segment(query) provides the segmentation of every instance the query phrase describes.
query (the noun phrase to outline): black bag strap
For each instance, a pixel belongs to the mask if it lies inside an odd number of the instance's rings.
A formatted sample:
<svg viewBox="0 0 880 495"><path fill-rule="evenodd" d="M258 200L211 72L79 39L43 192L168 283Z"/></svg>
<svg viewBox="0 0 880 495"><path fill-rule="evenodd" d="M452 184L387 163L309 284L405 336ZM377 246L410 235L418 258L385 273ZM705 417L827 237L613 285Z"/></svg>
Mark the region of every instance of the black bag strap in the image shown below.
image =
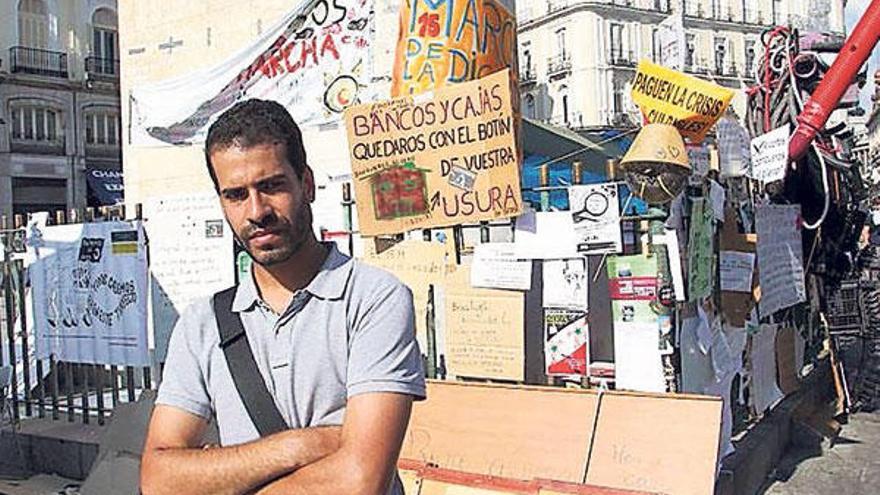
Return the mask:
<svg viewBox="0 0 880 495"><path fill-rule="evenodd" d="M288 429L289 427L279 411L257 366L253 353L246 336L240 316L231 310L237 286L214 294L213 305L220 336L220 346L223 350L234 384L253 423L262 437Z"/></svg>

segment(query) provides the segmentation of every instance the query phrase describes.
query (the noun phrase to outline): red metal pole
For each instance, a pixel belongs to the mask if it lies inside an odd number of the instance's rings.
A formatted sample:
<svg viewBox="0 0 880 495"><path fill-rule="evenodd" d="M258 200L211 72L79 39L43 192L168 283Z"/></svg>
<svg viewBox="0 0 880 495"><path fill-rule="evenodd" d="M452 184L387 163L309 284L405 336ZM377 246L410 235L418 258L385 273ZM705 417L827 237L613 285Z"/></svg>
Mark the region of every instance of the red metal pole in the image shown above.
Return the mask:
<svg viewBox="0 0 880 495"><path fill-rule="evenodd" d="M843 46L831 67L815 91L806 103L802 112L797 118L798 126L789 144L789 158L795 160L801 158L808 148L818 131L822 129L844 94L880 39L880 0L873 0L864 13Z"/></svg>

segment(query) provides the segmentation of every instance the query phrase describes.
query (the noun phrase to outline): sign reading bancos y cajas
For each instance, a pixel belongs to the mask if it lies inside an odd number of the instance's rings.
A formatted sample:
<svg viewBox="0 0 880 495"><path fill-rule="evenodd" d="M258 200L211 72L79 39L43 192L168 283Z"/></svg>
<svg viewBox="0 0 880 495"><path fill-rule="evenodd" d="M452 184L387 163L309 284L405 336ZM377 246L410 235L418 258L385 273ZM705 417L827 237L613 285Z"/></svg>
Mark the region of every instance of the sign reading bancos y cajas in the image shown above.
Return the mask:
<svg viewBox="0 0 880 495"><path fill-rule="evenodd" d="M632 99L637 103L648 122L674 125L682 135L695 143L700 143L707 133L724 113L734 95L734 91L700 79L642 60L639 64L637 73L632 83Z"/></svg>
<svg viewBox="0 0 880 495"><path fill-rule="evenodd" d="M393 234L415 229L516 216L522 212L518 153L515 135L515 118L512 111L509 70L503 70L482 79L439 89L427 98L406 97L349 108L345 114L360 230L363 235Z"/></svg>

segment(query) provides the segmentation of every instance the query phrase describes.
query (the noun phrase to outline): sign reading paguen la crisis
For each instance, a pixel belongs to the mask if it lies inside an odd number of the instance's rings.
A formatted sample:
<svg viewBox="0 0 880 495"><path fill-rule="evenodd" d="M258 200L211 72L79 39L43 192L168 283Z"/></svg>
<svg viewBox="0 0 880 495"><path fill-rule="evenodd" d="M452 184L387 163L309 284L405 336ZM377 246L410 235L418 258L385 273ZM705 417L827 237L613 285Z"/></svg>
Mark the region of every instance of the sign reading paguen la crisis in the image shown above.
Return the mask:
<svg viewBox="0 0 880 495"><path fill-rule="evenodd" d="M632 83L632 97L650 123L661 123L675 125L682 135L695 143L701 142L706 134L724 113L734 95L734 91L694 77L642 60L639 64L637 73Z"/></svg>
<svg viewBox="0 0 880 495"><path fill-rule="evenodd" d="M522 210L518 156L515 134L515 120L511 106L509 70L503 70L482 79L436 90L431 99L406 97L349 108L345 114L360 230L363 235L400 233L408 230L515 216Z"/></svg>

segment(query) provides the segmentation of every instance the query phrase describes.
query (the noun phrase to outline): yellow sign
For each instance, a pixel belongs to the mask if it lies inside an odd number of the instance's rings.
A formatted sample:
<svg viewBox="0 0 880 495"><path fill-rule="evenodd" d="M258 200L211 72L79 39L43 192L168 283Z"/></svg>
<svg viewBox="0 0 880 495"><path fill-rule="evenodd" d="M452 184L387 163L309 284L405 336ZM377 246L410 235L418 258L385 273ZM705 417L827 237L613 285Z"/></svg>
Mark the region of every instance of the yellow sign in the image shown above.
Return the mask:
<svg viewBox="0 0 880 495"><path fill-rule="evenodd" d="M478 80L438 89L432 99L407 97L348 108L345 113L360 233L367 236L399 233L419 228L438 227L519 215L522 210L517 142L515 135L516 120L512 112L509 71L505 70Z"/></svg>
<svg viewBox="0 0 880 495"><path fill-rule="evenodd" d="M514 13L499 0L403 0L400 16L400 36L398 40L392 82L392 96L416 94L449 84L456 84L481 78L505 68L512 69L515 84L517 65L516 21Z"/></svg>
<svg viewBox="0 0 880 495"><path fill-rule="evenodd" d="M700 79L642 60L639 64L637 73L632 83L632 98L639 106L648 122L670 124L678 128L682 135L695 143L701 142L706 134L724 113L734 95L734 91Z"/></svg>

